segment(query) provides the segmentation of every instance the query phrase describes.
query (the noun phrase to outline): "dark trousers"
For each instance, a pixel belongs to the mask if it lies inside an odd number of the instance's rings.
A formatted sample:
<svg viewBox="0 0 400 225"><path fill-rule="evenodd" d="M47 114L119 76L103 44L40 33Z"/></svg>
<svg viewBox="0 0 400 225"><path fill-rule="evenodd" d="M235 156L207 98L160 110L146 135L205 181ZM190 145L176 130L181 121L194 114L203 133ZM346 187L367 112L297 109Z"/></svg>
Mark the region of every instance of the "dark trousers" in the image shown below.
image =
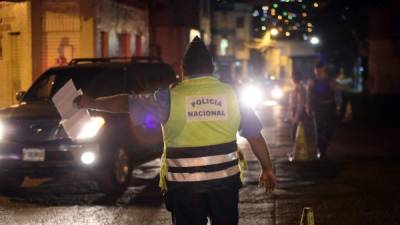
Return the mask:
<svg viewBox="0 0 400 225"><path fill-rule="evenodd" d="M212 225L238 225L238 206L239 192L238 188L228 188L219 190L197 193L191 193L179 191L172 191L167 193L166 198L166 204L169 211L171 211L173 223L175 225L206 225L209 217Z"/></svg>
<svg viewBox="0 0 400 225"><path fill-rule="evenodd" d="M316 124L317 130L317 144L322 158L326 156L326 152L329 145L329 143L333 135L337 119L336 114L335 108L336 107L332 106L324 109L318 110L316 110L315 115Z"/></svg>

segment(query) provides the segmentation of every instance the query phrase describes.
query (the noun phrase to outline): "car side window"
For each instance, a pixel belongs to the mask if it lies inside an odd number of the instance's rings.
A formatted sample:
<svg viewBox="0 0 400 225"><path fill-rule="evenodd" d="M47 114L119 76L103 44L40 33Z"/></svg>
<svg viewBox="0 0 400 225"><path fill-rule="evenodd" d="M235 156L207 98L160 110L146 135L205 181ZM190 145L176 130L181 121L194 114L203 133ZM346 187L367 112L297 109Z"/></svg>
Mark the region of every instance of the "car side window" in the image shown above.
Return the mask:
<svg viewBox="0 0 400 225"><path fill-rule="evenodd" d="M46 79L44 79L39 83L36 95L36 98L41 99L48 99L51 93L54 83L56 75L55 74L51 74L53 75L49 75Z"/></svg>
<svg viewBox="0 0 400 225"><path fill-rule="evenodd" d="M114 95L124 93L124 88L125 84L124 80L124 74L122 69L118 69L120 70L104 70L102 73L95 76L94 77L83 90L83 92L93 97L101 97Z"/></svg>

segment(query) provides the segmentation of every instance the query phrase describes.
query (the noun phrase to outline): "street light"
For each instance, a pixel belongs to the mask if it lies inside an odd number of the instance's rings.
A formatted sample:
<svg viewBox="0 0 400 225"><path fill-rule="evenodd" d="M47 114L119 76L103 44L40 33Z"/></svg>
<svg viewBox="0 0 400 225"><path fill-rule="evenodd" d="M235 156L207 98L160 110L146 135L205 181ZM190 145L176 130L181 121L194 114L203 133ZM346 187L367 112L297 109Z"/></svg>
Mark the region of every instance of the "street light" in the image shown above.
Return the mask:
<svg viewBox="0 0 400 225"><path fill-rule="evenodd" d="M279 33L278 29L276 28L272 28L270 32L272 36L277 36Z"/></svg>
<svg viewBox="0 0 400 225"><path fill-rule="evenodd" d="M320 39L319 38L314 36L314 38L313 36L310 40L310 43L313 45L318 45L320 43Z"/></svg>

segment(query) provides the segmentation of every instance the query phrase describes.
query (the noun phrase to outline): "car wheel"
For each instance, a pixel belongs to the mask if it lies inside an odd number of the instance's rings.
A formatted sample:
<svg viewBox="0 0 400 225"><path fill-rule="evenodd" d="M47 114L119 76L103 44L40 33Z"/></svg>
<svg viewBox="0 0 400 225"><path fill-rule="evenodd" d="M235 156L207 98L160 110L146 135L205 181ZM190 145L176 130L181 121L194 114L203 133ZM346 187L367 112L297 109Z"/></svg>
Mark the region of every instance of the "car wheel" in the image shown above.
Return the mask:
<svg viewBox="0 0 400 225"><path fill-rule="evenodd" d="M16 174L9 175L9 174L2 173L1 175L0 173L0 192L5 193L13 192L18 190L24 179L24 176Z"/></svg>
<svg viewBox="0 0 400 225"><path fill-rule="evenodd" d="M115 150L108 161L103 169L99 170L98 179L101 190L105 193L110 196L120 196L126 189L131 179L132 169L130 157L126 149L121 147Z"/></svg>

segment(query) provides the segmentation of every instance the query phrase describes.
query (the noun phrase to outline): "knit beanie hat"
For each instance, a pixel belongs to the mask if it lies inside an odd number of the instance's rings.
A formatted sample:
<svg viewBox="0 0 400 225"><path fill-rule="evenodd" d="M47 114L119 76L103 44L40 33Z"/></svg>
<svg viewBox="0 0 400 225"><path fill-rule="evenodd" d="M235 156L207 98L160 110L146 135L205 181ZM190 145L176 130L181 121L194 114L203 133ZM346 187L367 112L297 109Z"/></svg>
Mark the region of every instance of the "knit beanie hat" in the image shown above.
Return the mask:
<svg viewBox="0 0 400 225"><path fill-rule="evenodd" d="M182 65L183 69L188 75L201 74L209 74L211 75L214 70L214 67L210 53L207 48L203 41L197 36L188 45L182 61Z"/></svg>

